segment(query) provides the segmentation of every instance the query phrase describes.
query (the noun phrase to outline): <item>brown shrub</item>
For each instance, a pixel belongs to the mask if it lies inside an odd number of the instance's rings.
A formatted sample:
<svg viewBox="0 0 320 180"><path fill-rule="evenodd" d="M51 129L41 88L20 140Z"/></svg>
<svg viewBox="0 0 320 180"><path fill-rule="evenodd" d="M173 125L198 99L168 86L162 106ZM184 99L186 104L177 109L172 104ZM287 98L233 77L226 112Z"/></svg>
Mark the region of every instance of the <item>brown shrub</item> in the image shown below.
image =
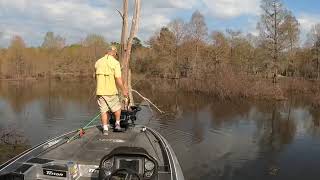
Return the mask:
<svg viewBox="0 0 320 180"><path fill-rule="evenodd" d="M272 99L281 100L285 99L284 93L279 84L273 84L270 79L265 79L250 77L244 74L239 73L235 73L229 66L220 66L218 70L211 74L203 76L203 78L199 79L183 79L181 83L182 89L189 91L209 94L223 100L229 100L237 98L265 99Z"/></svg>

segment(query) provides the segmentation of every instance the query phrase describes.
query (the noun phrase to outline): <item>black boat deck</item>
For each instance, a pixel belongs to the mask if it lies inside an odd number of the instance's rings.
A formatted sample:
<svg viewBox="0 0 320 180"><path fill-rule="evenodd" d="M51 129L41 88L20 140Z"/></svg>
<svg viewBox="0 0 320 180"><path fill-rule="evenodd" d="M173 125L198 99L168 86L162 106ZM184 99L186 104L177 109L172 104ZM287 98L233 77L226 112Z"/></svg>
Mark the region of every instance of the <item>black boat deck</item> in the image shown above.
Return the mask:
<svg viewBox="0 0 320 180"><path fill-rule="evenodd" d="M158 141L149 131L142 132L140 127L136 127L124 132L114 132L110 128L108 136L102 135L100 128L91 128L86 131L83 137L62 145L57 147L49 152L45 152L38 156L39 158L59 160L69 160L77 162L81 164L95 165L99 165L100 161L104 156L108 154L115 148L123 146L128 147L141 147L145 149L150 155L158 161L160 166L163 165L162 158L163 160L161 149L159 145Z"/></svg>

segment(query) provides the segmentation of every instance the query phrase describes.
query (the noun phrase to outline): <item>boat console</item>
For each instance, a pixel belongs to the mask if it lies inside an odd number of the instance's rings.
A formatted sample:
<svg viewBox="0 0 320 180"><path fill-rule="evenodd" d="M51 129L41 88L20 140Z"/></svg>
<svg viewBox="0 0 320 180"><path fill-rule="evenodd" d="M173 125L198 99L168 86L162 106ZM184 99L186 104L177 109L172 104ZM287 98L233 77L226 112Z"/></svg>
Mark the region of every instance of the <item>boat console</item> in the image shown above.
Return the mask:
<svg viewBox="0 0 320 180"><path fill-rule="evenodd" d="M108 180L149 180L156 179L158 168L157 161L150 156L144 148L128 147L119 147L114 149L111 153L102 158L99 166L87 165L72 161L65 161L53 160L34 158L24 163L14 172L0 176L0 180L13 180L36 179L46 179L53 180L57 179L64 180L89 179Z"/></svg>
<svg viewBox="0 0 320 180"><path fill-rule="evenodd" d="M130 179L134 180L147 179L152 179L157 172L158 165L156 161L147 153L145 149L141 148L131 147L120 147L115 149L108 155L102 158L99 168L99 179Z"/></svg>

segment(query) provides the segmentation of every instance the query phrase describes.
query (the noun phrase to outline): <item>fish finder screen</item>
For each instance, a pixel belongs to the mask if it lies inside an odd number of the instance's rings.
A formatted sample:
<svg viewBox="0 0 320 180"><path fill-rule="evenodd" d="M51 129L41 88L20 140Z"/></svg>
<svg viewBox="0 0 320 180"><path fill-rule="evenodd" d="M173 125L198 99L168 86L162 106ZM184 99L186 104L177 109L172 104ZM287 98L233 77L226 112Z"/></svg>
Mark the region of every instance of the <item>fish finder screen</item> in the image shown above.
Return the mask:
<svg viewBox="0 0 320 180"><path fill-rule="evenodd" d="M121 160L120 161L120 169L125 168L130 169L136 172L139 172L139 160L129 160L123 159Z"/></svg>

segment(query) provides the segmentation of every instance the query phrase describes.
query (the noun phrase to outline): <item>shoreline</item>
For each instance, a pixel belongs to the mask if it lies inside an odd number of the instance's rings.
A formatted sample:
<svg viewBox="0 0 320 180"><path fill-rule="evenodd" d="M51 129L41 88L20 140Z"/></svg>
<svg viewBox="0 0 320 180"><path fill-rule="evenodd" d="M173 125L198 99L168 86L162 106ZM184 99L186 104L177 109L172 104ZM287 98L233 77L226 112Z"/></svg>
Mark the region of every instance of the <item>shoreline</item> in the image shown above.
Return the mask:
<svg viewBox="0 0 320 180"><path fill-rule="evenodd" d="M205 82L203 79L185 78L174 79L170 78L152 76L143 74L134 74L133 79L133 87L138 86L140 81L145 81L150 82L148 86L152 86L152 83L159 83L164 84L159 91L183 91L189 93L197 93L211 96L223 101L243 100L266 101L287 101L293 96L302 96L307 97L313 100L312 105L316 108L320 108L320 80L308 80L301 78L284 77L280 78L278 83L272 83L272 79L252 77L230 77L226 79L225 77L211 77L205 79ZM57 76L35 78L31 77L16 79L0 79L0 82L34 82L46 80L61 81L93 81L92 76L78 76L74 75L70 76L69 75L63 76L60 75L58 79ZM147 86L142 88L148 88Z"/></svg>

